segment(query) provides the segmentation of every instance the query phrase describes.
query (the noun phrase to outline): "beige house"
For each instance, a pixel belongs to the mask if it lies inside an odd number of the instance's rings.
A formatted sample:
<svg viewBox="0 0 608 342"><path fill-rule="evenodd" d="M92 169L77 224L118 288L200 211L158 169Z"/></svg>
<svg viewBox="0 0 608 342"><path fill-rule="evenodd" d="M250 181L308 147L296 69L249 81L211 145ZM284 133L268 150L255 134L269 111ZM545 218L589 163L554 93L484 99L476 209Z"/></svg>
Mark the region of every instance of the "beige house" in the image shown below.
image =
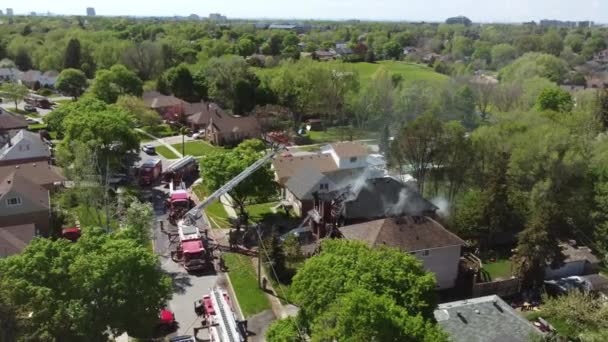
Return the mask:
<svg viewBox="0 0 608 342"><path fill-rule="evenodd" d="M459 265L462 247L465 243L462 239L446 229L440 224L431 218L423 216L402 216L394 217L341 227L339 230L343 237L350 240L364 241L369 247L383 246L394 247L406 253L410 253L420 260L426 270L435 274L437 285L437 289L442 290L454 287L458 276Z"/></svg>
<svg viewBox="0 0 608 342"><path fill-rule="evenodd" d="M14 172L0 181L0 247L5 249L0 251L0 256L5 256L16 252L20 252L27 243L37 235L47 236L50 231L50 195L48 190L41 186Z"/></svg>

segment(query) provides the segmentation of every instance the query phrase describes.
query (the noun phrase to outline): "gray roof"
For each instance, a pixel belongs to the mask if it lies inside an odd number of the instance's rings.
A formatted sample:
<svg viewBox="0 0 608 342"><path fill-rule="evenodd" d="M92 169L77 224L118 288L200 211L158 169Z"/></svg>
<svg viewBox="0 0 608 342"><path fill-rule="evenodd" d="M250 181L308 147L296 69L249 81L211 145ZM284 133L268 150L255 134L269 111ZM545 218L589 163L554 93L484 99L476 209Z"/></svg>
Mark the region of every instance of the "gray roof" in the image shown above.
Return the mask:
<svg viewBox="0 0 608 342"><path fill-rule="evenodd" d="M345 212L345 218L350 219L358 219L362 218L369 219L380 218L390 215L408 215L421 216L434 213L438 208L430 202L422 197L416 190L410 188L401 182L391 177L367 179L356 199L346 203Z"/></svg>
<svg viewBox="0 0 608 342"><path fill-rule="evenodd" d="M438 323L449 335L454 342L490 342L501 341L519 342L529 341L532 334L541 334L533 325L515 311L497 295L440 304L434 312L435 317Z"/></svg>
<svg viewBox="0 0 608 342"><path fill-rule="evenodd" d="M285 187L296 196L300 200L313 198L312 194L321 180L325 178L323 174L316 170L312 168L308 167L309 168L303 168L286 182Z"/></svg>
<svg viewBox="0 0 608 342"><path fill-rule="evenodd" d="M40 158L49 158L51 155L48 145L42 140L38 134L24 130L20 130L11 140L11 144L5 144L0 150L0 161L25 159Z"/></svg>

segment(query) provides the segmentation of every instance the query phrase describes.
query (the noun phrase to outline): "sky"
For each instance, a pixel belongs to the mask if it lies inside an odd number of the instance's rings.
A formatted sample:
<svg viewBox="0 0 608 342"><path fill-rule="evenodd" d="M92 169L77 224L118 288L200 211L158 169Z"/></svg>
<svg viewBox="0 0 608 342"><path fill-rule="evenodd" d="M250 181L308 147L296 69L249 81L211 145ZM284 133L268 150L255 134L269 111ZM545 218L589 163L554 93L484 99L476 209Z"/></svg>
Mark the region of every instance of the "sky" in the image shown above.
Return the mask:
<svg viewBox="0 0 608 342"><path fill-rule="evenodd" d="M297 19L350 19L373 20L436 21L442 21L451 16L465 15L475 22L519 22L544 19L553 19L579 21L590 20L599 23L608 23L608 0L174 0L170 1L148 0L54 0L3 0L1 7L12 7L16 14L36 13L75 14L84 15L86 7L94 7L98 15L166 16L195 14L206 17L209 13L220 13L231 18L274 18Z"/></svg>

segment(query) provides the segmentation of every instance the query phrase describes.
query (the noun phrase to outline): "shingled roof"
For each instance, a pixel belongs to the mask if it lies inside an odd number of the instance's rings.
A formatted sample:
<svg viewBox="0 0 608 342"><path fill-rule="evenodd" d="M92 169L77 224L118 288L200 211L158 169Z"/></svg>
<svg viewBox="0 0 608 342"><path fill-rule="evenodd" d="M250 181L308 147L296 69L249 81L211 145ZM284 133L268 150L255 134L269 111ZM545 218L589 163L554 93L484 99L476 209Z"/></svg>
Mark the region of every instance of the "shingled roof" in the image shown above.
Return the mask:
<svg viewBox="0 0 608 342"><path fill-rule="evenodd" d="M362 241L371 247L380 246L385 246L394 247L406 252L411 252L429 249L440 248L452 246L460 246L466 244L463 240L443 227L443 226L431 218L420 216L403 216L399 217L393 217L357 224L346 226L339 229L342 234L346 239Z"/></svg>
<svg viewBox="0 0 608 342"><path fill-rule="evenodd" d="M313 192L318 190L317 186L321 180L322 180L326 177L319 172L311 168L304 168L299 172L288 180L284 185L300 200L309 199L313 199Z"/></svg>
<svg viewBox="0 0 608 342"><path fill-rule="evenodd" d="M32 158L49 158L51 155L48 145L41 139L39 135L25 130L21 130L11 139L11 143L6 145L0 149L0 161L16 160L23 159L28 159L35 160Z"/></svg>
<svg viewBox="0 0 608 342"><path fill-rule="evenodd" d="M36 207L31 207L32 211L50 209L48 190L32 181L14 172L0 181L0 201L4 201L7 194L14 192L28 199L29 204Z"/></svg>
<svg viewBox="0 0 608 342"><path fill-rule="evenodd" d="M4 257L20 253L29 243L35 236L36 231L35 224L32 223L28 224L3 227L0 227L0 257Z"/></svg>
<svg viewBox="0 0 608 342"><path fill-rule="evenodd" d="M10 130L26 128L28 127L27 121L22 116L15 114L9 112L2 108L0 108L0 131L6 130Z"/></svg>
<svg viewBox="0 0 608 342"><path fill-rule="evenodd" d="M499 341L522 342L529 341L532 336L541 334L533 325L515 311L499 297L495 295L440 304L433 314L437 322L454 342L480 342Z"/></svg>
<svg viewBox="0 0 608 342"><path fill-rule="evenodd" d="M370 153L369 149L364 145L358 142L338 142L330 144L330 146L340 158L345 158L365 156L369 155Z"/></svg>
<svg viewBox="0 0 608 342"><path fill-rule="evenodd" d="M26 163L14 165L0 166L0 179L3 179L14 173L23 177L39 185L47 188L55 183L65 181L65 177L61 173L60 169L45 162L36 162L32 163Z"/></svg>
<svg viewBox="0 0 608 342"><path fill-rule="evenodd" d="M145 105L152 109L158 109L171 107L182 106L186 107L188 103L174 96L170 95L164 95L159 92L155 91L148 91L143 94L143 101Z"/></svg>
<svg viewBox="0 0 608 342"><path fill-rule="evenodd" d="M331 172L337 170L338 168L330 154L324 154L319 153L305 156L278 156L273 160L272 164L277 175L279 183L284 184L288 179L296 174L301 170L307 168L313 168L321 173Z"/></svg>

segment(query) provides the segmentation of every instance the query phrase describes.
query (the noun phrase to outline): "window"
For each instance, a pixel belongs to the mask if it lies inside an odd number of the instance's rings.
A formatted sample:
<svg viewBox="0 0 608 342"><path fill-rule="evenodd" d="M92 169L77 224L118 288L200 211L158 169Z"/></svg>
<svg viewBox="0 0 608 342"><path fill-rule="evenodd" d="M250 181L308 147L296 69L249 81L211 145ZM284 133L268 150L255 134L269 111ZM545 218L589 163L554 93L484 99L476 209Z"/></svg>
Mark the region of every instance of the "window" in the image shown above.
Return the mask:
<svg viewBox="0 0 608 342"><path fill-rule="evenodd" d="M327 183L321 183L320 185L320 189L323 190L328 190L329 188Z"/></svg>
<svg viewBox="0 0 608 342"><path fill-rule="evenodd" d="M6 200L7 206L16 206L21 205L22 202L20 197L16 197L12 198L9 198Z"/></svg>
<svg viewBox="0 0 608 342"><path fill-rule="evenodd" d="M350 160L351 163L353 163L357 161L357 157L351 157Z"/></svg>
<svg viewBox="0 0 608 342"><path fill-rule="evenodd" d="M423 250L422 252L422 256L429 256L430 252L429 250Z"/></svg>

